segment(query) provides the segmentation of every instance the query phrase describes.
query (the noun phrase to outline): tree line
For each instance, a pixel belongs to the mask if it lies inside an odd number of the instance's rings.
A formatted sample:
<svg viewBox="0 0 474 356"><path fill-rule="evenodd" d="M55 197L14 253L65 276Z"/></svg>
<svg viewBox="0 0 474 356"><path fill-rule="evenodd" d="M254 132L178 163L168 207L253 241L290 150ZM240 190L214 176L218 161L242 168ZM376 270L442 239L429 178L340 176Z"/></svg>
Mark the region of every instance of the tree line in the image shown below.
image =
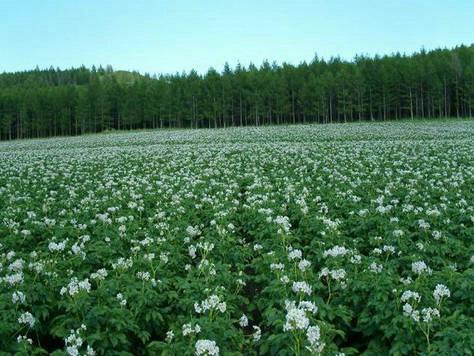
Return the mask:
<svg viewBox="0 0 474 356"><path fill-rule="evenodd" d="M171 75L142 75L136 72L114 71L111 66L87 69L83 67L65 70L49 69L0 74L0 136L2 140L63 135L77 135L111 130L161 128L212 128L234 126L309 123L347 122L361 120L388 120L419 117L426 118L471 117L474 106L474 44L450 49L422 50L411 55L396 54L370 57L360 55L348 62L337 57L326 60L315 57L310 63L304 62L297 65L264 62L258 67L252 64L247 67L239 65L232 69L227 63L221 73L212 68L202 75L193 70L188 73L178 73Z"/></svg>

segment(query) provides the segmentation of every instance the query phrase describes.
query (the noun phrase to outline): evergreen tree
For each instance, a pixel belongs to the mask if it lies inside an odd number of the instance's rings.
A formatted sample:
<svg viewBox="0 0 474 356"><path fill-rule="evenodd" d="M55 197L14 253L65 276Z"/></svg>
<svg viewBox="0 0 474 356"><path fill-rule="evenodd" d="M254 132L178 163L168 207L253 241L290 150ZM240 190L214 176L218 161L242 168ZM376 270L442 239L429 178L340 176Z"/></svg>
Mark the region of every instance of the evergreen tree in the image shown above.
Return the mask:
<svg viewBox="0 0 474 356"><path fill-rule="evenodd" d="M258 67L252 64L247 69L239 64L233 69L226 63L221 74L212 68L203 76L194 71L159 76L141 75L136 72L114 71L111 66L88 69L84 67L62 70L53 67L22 72L0 74L0 140L65 135L75 135L112 129L184 127L201 128L270 124L346 122L358 120L388 120L421 117L429 118L450 117L471 117L474 104L474 45L450 49L422 50L410 56L397 54L381 57L356 56L353 61L344 61L337 57L326 60L316 57L309 63L303 62L296 66L286 63L279 65L265 61Z"/></svg>

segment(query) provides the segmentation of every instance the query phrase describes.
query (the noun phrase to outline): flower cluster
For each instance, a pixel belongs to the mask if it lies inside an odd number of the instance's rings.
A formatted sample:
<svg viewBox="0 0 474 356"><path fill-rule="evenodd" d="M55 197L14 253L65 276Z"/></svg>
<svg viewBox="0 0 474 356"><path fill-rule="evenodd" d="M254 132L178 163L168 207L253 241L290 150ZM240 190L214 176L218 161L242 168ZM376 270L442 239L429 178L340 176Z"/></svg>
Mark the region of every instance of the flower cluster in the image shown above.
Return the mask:
<svg viewBox="0 0 474 356"><path fill-rule="evenodd" d="M67 287L62 287L60 291L60 295L70 294L68 295L73 296L74 296L82 291L84 291L88 293L91 289L91 285L89 281L87 278L81 281L76 277L73 277L68 284Z"/></svg>
<svg viewBox="0 0 474 356"><path fill-rule="evenodd" d="M18 321L20 324L24 324L29 326L31 328L35 325L36 321L35 317L29 312L24 312L18 317Z"/></svg>
<svg viewBox="0 0 474 356"><path fill-rule="evenodd" d="M85 341L81 335L83 332L87 330L86 326L82 323L81 327L75 330L70 330L70 335L65 338L65 342L66 352L69 356L79 356L81 347L83 346ZM87 344L86 349L84 354L88 356L95 356L96 354L93 348L88 345Z"/></svg>
<svg viewBox="0 0 474 356"><path fill-rule="evenodd" d="M198 340L195 345L195 352L196 356L204 355L209 356L215 356L219 355L219 348L216 343L215 341L209 340Z"/></svg>
<svg viewBox="0 0 474 356"><path fill-rule="evenodd" d="M218 295L212 295L199 303L195 302L194 307L195 311L199 314L209 312L207 311L217 310L223 313L226 311L226 302L221 300Z"/></svg>

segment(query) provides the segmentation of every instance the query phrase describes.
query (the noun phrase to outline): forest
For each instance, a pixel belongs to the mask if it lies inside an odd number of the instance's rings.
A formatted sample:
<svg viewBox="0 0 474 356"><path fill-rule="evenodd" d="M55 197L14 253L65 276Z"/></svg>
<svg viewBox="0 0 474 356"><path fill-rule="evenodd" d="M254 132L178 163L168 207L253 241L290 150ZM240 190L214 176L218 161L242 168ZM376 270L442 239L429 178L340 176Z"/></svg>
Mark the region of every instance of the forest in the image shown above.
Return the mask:
<svg viewBox="0 0 474 356"><path fill-rule="evenodd" d="M350 61L335 57L326 60L316 57L310 62L302 62L298 65L272 63L265 61L258 67L253 64L231 68L227 63L221 72L211 68L204 75L193 71L173 74L143 75L137 72L115 71L111 66L86 68L82 67L63 70L52 68L0 74L0 139L5 140L24 138L77 135L113 130L168 128L211 128L235 126L344 122L367 120L373 121L424 118L471 117L474 106L474 45L464 45L449 49L422 50L410 55L397 53L383 56L358 55Z"/></svg>

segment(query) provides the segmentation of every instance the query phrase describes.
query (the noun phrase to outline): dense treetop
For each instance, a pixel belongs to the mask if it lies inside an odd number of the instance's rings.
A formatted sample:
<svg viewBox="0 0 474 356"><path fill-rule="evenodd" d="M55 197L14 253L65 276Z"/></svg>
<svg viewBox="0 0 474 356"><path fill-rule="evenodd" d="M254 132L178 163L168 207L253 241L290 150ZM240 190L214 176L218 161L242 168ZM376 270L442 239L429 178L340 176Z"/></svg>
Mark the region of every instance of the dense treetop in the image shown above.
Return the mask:
<svg viewBox="0 0 474 356"><path fill-rule="evenodd" d="M266 61L258 67L252 64L247 67L238 65L235 69L226 64L221 73L211 68L202 76L195 71L158 76L142 75L136 72L114 71L111 66L86 68L36 70L0 74L0 139L8 139L81 134L116 129L183 127L197 128L317 122L321 123L363 120L383 120L419 117L471 117L474 106L474 45L449 49L423 50L410 56L398 54L380 57L356 56L353 61L345 61L337 57L326 60L316 57L309 63L303 62L297 66L284 63L280 65Z"/></svg>

